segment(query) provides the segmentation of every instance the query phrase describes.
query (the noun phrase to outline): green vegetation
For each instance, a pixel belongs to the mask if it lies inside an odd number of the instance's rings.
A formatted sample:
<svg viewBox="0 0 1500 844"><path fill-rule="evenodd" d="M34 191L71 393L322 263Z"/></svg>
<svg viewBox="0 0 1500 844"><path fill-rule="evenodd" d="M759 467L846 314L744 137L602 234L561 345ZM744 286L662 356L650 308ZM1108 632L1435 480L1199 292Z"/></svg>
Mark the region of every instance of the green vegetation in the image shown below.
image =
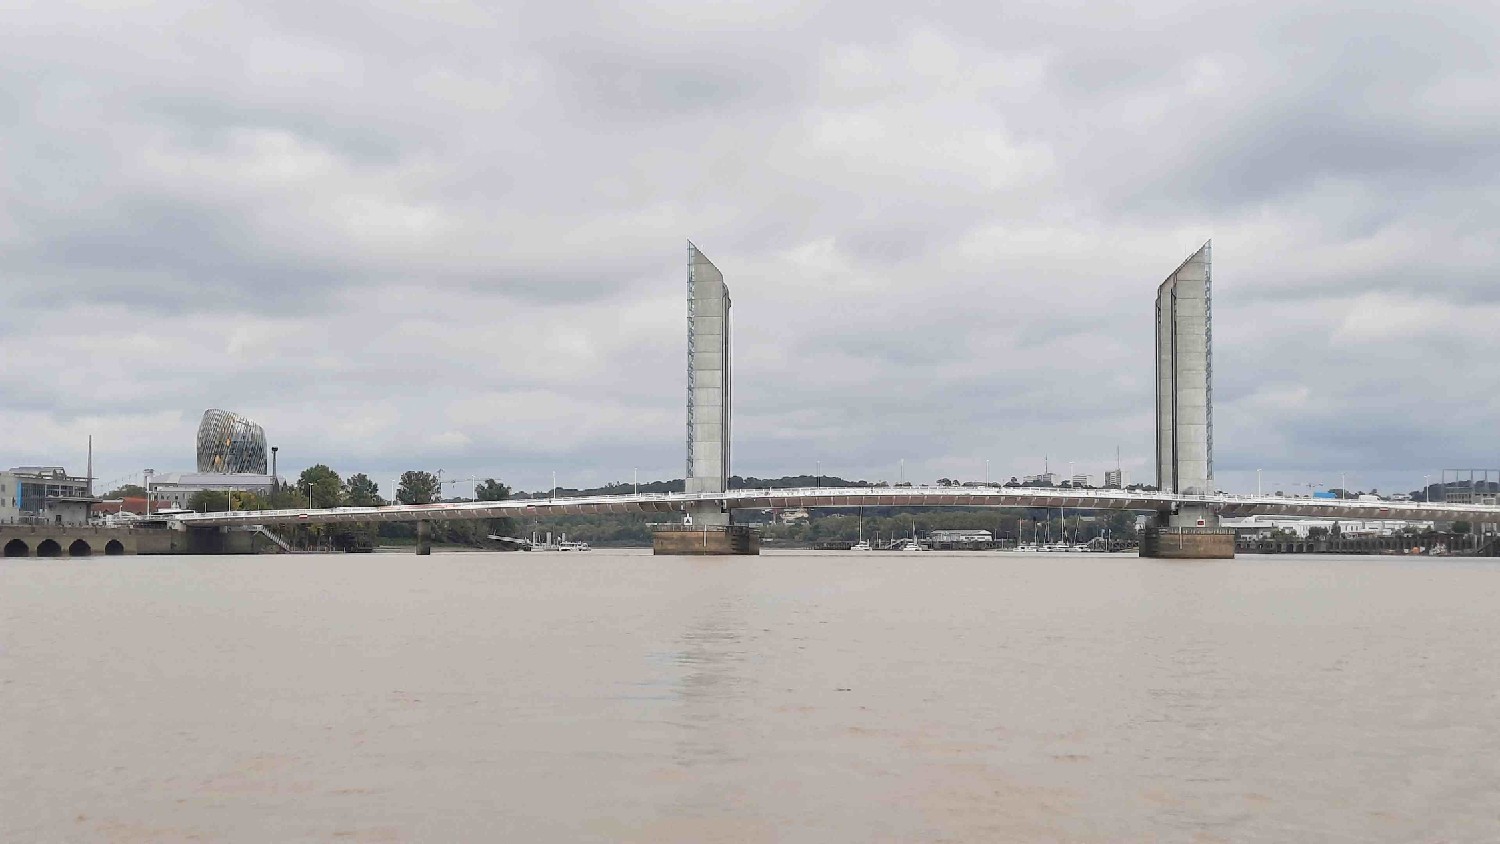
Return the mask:
<svg viewBox="0 0 1500 844"><path fill-rule="evenodd" d="M396 499L400 504L415 505L430 504L439 500L441 492L439 480L435 474L423 471L408 471L403 473L400 479Z"/></svg>
<svg viewBox="0 0 1500 844"><path fill-rule="evenodd" d="M283 480L266 496L239 490L231 493L207 491L196 493L188 500L189 509L200 511L299 509L311 505L318 508L384 506L392 502L379 495L379 487L366 473L355 473L346 480L325 464L318 464L303 471L295 480ZM349 549L370 548L382 543L406 544L415 542L415 522L277 526L277 534L294 547ZM485 521L433 521L431 539L434 543L478 547L488 546L488 533L508 534L515 529L509 518ZM396 498L403 503L433 503L438 500L439 482L434 474L422 471L409 471L402 474ZM510 488L494 479L486 479L475 487L475 500L501 501L509 498ZM108 494L112 497L145 496L141 487L127 486Z"/></svg>
<svg viewBox="0 0 1500 844"><path fill-rule="evenodd" d="M269 499L253 492L243 491L233 491L232 497L230 492L200 491L190 496L187 502L187 509L203 512L212 512L230 510L256 510L273 509Z"/></svg>
<svg viewBox="0 0 1500 844"><path fill-rule="evenodd" d="M378 496L378 487L366 474L358 473L349 478L344 485L344 502L346 506L379 506L385 502Z"/></svg>

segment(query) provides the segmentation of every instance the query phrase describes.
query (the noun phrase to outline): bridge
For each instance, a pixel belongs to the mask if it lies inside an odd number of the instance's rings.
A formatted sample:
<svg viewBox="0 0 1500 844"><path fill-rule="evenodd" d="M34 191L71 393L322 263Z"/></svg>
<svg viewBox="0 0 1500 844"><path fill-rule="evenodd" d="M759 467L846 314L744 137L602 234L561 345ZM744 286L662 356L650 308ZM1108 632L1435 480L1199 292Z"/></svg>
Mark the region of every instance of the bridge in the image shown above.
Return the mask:
<svg viewBox="0 0 1500 844"><path fill-rule="evenodd" d="M214 527L265 525L369 523L594 514L659 514L678 518L705 510L888 507L984 507L1028 509L1047 508L1116 511L1156 512L1181 507L1203 507L1229 517L1260 514L1363 520L1462 520L1478 522L1500 522L1500 506L1435 502L1393 502L1218 494L1209 496L1107 489L991 487L958 488L946 487L819 487L784 489L737 489L719 493L657 493L382 506L174 514L172 518L183 526Z"/></svg>
<svg viewBox="0 0 1500 844"><path fill-rule="evenodd" d="M223 528L254 525L418 522L418 553L428 553L427 525L435 520L602 513L668 514L682 523L655 533L656 553L758 553L758 533L731 522L736 509L889 506L945 506L1144 511L1157 515L1142 540L1141 555L1186 558L1233 557L1234 533L1219 526L1220 517L1255 515L1307 516L1354 520L1464 520L1482 524L1500 523L1500 506L1430 502L1398 502L1226 495L1217 492L1213 478L1211 242L1193 253L1157 287L1155 328L1157 492L1044 488L861 487L776 490L729 489L732 392L730 348L731 298L722 272L691 242L687 244L687 451L685 492L677 493L293 510L173 514L175 528Z"/></svg>

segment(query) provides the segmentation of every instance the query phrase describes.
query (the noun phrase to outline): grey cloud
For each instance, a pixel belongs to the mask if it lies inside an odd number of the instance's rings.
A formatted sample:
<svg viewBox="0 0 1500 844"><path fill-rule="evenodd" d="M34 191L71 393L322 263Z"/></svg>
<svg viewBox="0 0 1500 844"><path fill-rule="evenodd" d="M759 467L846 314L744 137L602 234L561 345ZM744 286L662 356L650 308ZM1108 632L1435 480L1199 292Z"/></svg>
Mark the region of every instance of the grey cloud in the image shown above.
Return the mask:
<svg viewBox="0 0 1500 844"><path fill-rule="evenodd" d="M249 128L281 131L307 140L314 145L329 150L360 166L391 166L440 137L439 127L417 124L392 115L376 121L369 115L343 115L332 109L269 104L252 101L232 102L205 91L156 94L144 91L134 107L141 122L159 125L174 132L174 140L185 148L222 152L232 131Z"/></svg>

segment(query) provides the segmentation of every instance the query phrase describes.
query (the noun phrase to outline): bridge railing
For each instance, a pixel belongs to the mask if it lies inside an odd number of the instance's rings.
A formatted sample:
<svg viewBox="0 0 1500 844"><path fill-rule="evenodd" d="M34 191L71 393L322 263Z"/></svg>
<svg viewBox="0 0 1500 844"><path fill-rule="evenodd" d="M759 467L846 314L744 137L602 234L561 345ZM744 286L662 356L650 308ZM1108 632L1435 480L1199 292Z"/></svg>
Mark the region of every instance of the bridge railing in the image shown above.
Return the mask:
<svg viewBox="0 0 1500 844"><path fill-rule="evenodd" d="M1085 509L1159 510L1175 506L1199 504L1221 510L1255 509L1268 514L1322 515L1393 519L1465 518L1489 522L1500 522L1500 508L1492 505L1298 498L1258 495L1184 495L1142 490L1096 489L1063 487L855 487L743 488L721 493L640 493L408 505L173 514L167 518L182 526L197 524L217 525L266 523L418 521L427 518L495 518L535 510L598 508L602 511L623 506L643 512L681 511L697 504L768 506L879 506L893 499L906 506L970 504L1019 507L1059 507Z"/></svg>

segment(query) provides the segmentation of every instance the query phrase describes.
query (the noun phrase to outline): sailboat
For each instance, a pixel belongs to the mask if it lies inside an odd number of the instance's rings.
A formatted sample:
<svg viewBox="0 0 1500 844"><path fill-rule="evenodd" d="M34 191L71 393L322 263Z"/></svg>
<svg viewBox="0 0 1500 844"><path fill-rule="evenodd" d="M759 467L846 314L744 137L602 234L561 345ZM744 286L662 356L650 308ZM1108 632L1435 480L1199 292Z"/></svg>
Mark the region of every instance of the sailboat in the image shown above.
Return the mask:
<svg viewBox="0 0 1500 844"><path fill-rule="evenodd" d="M915 526L913 523L912 532L912 537L903 543L898 550L905 552L916 552L927 551L928 549L924 547L918 542L916 534Z"/></svg>
<svg viewBox="0 0 1500 844"><path fill-rule="evenodd" d="M872 551L871 544L864 539L863 534L863 530L862 509L859 516L859 541L850 548L851 551Z"/></svg>

